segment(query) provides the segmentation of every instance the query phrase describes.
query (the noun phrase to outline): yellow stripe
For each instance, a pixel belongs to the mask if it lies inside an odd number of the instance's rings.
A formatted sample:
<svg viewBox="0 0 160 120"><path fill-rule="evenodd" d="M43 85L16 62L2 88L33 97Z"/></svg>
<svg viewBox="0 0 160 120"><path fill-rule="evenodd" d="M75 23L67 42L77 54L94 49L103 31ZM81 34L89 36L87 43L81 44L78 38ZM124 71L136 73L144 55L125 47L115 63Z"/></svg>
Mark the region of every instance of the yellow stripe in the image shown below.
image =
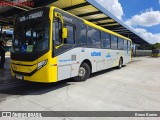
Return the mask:
<svg viewBox="0 0 160 120"><path fill-rule="evenodd" d="M54 57L53 59L51 55L50 60L50 64L51 72L50 70L51 74L51 78L50 82L54 82L58 81L58 76L57 78L58 72L58 67L53 65L57 65L58 63L58 57ZM52 42L53 34L52 36L53 31L52 33L53 29L53 25L54 15L53 13L55 12L53 12L55 8L56 7L51 6L53 7L50 7L50 11L49 16L51 22L50 27L50 34L51 32L50 37L50 44L51 42L50 46L52 48L50 48L52 52L53 40Z"/></svg>

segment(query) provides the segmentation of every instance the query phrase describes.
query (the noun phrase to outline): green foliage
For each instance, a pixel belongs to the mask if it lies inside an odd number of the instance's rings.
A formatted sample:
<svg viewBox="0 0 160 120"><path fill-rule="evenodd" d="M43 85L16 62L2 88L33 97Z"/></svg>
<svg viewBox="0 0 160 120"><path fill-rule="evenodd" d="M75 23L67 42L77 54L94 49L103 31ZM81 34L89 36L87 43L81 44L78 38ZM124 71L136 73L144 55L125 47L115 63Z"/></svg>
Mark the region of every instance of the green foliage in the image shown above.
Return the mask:
<svg viewBox="0 0 160 120"><path fill-rule="evenodd" d="M160 43L155 43L157 44L152 45L152 49L159 49L160 51Z"/></svg>

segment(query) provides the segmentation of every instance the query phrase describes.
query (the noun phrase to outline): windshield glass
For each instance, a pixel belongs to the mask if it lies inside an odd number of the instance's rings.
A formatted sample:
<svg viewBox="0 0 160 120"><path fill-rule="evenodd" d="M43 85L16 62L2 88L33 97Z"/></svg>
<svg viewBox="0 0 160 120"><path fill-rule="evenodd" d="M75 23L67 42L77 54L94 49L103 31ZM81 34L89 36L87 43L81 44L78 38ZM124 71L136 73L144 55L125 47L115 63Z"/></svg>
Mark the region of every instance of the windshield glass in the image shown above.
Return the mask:
<svg viewBox="0 0 160 120"><path fill-rule="evenodd" d="M23 22L22 23L18 22L15 24L14 35L13 39L12 52L30 53L37 52L45 50L49 48L49 22L42 22L42 20L40 21L34 19L34 20Z"/></svg>

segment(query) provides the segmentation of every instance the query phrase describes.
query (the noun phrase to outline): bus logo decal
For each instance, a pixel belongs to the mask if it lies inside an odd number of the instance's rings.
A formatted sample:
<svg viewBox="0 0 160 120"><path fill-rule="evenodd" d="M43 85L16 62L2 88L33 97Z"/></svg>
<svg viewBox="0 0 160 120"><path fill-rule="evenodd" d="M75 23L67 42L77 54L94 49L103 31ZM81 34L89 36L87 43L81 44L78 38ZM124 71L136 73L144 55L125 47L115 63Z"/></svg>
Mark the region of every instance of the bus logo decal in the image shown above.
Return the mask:
<svg viewBox="0 0 160 120"><path fill-rule="evenodd" d="M85 48L83 48L82 47L81 52L85 52Z"/></svg>
<svg viewBox="0 0 160 120"><path fill-rule="evenodd" d="M110 58L111 56L109 52L106 56L106 58Z"/></svg>
<svg viewBox="0 0 160 120"><path fill-rule="evenodd" d="M91 56L101 56L101 52L91 52Z"/></svg>

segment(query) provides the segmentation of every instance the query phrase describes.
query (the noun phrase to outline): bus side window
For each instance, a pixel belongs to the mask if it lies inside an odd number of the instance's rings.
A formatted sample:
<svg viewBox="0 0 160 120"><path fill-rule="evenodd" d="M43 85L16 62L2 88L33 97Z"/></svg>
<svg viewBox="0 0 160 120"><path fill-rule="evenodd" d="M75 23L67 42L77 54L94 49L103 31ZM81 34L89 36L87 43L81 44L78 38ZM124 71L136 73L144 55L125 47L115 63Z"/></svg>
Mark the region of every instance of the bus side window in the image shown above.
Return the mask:
<svg viewBox="0 0 160 120"><path fill-rule="evenodd" d="M132 42L128 41L128 50L131 51L131 43Z"/></svg>
<svg viewBox="0 0 160 120"><path fill-rule="evenodd" d="M118 49L120 50L124 50L124 40L122 38L118 38Z"/></svg>
<svg viewBox="0 0 160 120"><path fill-rule="evenodd" d="M86 45L87 41L87 32L86 25L82 25L80 31L79 35L80 39L79 44L82 45Z"/></svg>
<svg viewBox="0 0 160 120"><path fill-rule="evenodd" d="M111 35L111 48L113 49L117 49L118 45L117 42L118 44L117 39L119 38L115 37L117 36Z"/></svg>
<svg viewBox="0 0 160 120"><path fill-rule="evenodd" d="M110 41L111 43L110 38L110 34L109 34L102 32L101 36L102 40L102 47L104 48L108 48L109 50L110 47L110 43L111 45Z"/></svg>
<svg viewBox="0 0 160 120"><path fill-rule="evenodd" d="M128 50L128 41L126 40L124 40L124 50Z"/></svg>
<svg viewBox="0 0 160 120"><path fill-rule="evenodd" d="M53 29L54 27L53 34L54 32L53 36L53 40L54 40L56 45L60 45L62 41L62 24L59 19L55 19L54 22L54 24Z"/></svg>
<svg viewBox="0 0 160 120"><path fill-rule="evenodd" d="M88 41L88 46L90 47L101 48L101 42L100 35L100 31L95 29L91 27L88 27L88 33L87 31L88 35L87 33Z"/></svg>
<svg viewBox="0 0 160 120"><path fill-rule="evenodd" d="M68 35L66 40L65 38L65 44L74 45L75 43L75 27L73 25L69 24L66 23L65 26L68 30Z"/></svg>

